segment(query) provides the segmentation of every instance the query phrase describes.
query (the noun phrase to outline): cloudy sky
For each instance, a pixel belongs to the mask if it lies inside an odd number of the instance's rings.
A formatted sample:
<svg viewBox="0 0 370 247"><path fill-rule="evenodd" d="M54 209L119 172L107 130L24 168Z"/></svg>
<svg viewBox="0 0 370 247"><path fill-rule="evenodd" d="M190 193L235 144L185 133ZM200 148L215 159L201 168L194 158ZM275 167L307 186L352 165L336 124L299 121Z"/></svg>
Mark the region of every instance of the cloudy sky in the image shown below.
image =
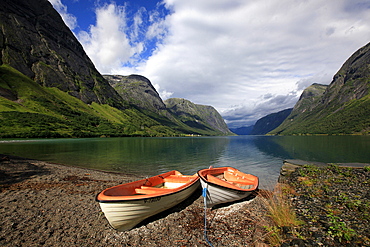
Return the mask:
<svg viewBox="0 0 370 247"><path fill-rule="evenodd" d="M294 106L303 89L314 83L330 84L333 76L341 66L356 50L370 42L370 0L337 0L333 1L317 0L135 0L128 1L117 0L49 0L79 40L101 74L118 74L122 75L139 74L148 78L159 92L163 100L171 97L184 98L198 104L211 105L219 111L231 128L251 125L262 116Z"/></svg>

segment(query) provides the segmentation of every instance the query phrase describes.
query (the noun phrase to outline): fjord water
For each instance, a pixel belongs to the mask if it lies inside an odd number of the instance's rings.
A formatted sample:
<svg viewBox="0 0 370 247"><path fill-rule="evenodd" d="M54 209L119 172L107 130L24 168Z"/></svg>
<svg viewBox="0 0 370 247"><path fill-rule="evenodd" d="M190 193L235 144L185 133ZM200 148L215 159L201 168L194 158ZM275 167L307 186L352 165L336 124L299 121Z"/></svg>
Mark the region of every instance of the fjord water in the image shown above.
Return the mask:
<svg viewBox="0 0 370 247"><path fill-rule="evenodd" d="M298 159L331 163L355 162L370 163L370 136L231 136L229 137L194 137L172 138L143 138L139 137L117 138L52 139L0 140L0 153L30 158L45 161L89 168L149 176L175 169L185 174L194 174L197 170L211 166L232 166L244 172L253 174L260 177L260 187L264 188L269 187L275 183L279 175L280 169L285 159Z"/></svg>

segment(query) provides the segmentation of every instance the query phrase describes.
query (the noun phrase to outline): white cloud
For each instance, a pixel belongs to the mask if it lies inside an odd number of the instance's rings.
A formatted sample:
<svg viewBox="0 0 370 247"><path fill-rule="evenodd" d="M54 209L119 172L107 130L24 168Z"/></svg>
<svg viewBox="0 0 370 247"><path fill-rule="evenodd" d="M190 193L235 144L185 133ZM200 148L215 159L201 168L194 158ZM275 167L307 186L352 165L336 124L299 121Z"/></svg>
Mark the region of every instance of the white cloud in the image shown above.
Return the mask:
<svg viewBox="0 0 370 247"><path fill-rule="evenodd" d="M173 92L168 92L164 90L161 90L159 85L157 84L153 84L153 85L156 89L158 93L159 93L161 98L163 101L167 99L171 98L171 97L173 94Z"/></svg>
<svg viewBox="0 0 370 247"><path fill-rule="evenodd" d="M230 125L246 126L264 115L294 106L302 90L314 82L329 84L332 77L349 56L362 46L370 42L370 1L352 0L324 1L320 0L262 0L256 1L234 0L163 0L163 4L170 10L170 14L165 17L155 10L151 12L141 9L135 16L133 25L128 26L124 8L112 3L97 9L97 23L87 32L79 34L79 39L101 73L124 74L136 73L148 77L163 97L179 97L188 99L196 103L214 106L227 120ZM143 59L142 55L149 50L150 57Z"/></svg>
<svg viewBox="0 0 370 247"><path fill-rule="evenodd" d="M141 7L135 14L133 18L133 24L130 31L130 41L138 41L141 33L141 28L144 23L143 18L143 14L146 11L144 7ZM122 30L123 33L126 31ZM123 21L125 20L124 18Z"/></svg>
<svg viewBox="0 0 370 247"><path fill-rule="evenodd" d="M253 125L258 119L263 117L269 114L290 108L292 108L295 103L298 99L302 91L292 91L285 95L276 95L268 93L259 97L255 100L249 101L235 107L222 113L223 117L230 128L234 128Z"/></svg>
<svg viewBox="0 0 370 247"><path fill-rule="evenodd" d="M67 7L66 6L62 4L61 0L49 0L49 1L57 11L58 11L66 25L72 30L76 28L77 24L77 20L76 17L68 13Z"/></svg>
<svg viewBox="0 0 370 247"><path fill-rule="evenodd" d="M300 93L303 88L315 82L329 84L332 77L349 56L370 40L370 9L365 7L348 9L353 1L327 1L271 0L255 1L203 0L189 1L169 0L165 2L174 12L167 20L170 27L169 33L162 46L146 63L142 68L142 73L166 90L173 92L173 96L187 98L196 103L214 105L230 124L239 122L233 116L240 118L239 125L247 125L267 114L294 106L299 96L289 92ZM261 97L269 93L275 96L274 100L263 102Z"/></svg>
<svg viewBox="0 0 370 247"><path fill-rule="evenodd" d="M82 31L77 35L85 50L99 71L104 74L113 74L111 73L128 74L141 72L140 67L143 57L143 53L151 54L153 48L152 45L160 44L166 36L167 28L166 22L162 15L156 10L147 11L143 6L129 17L127 16L128 6L120 6L113 1L109 4L104 4L96 8L96 24L90 25L89 31Z"/></svg>
<svg viewBox="0 0 370 247"><path fill-rule="evenodd" d="M167 35L168 33L168 28L166 19L157 11L159 10L154 10L149 13L149 15L148 19L149 25L146 34L146 38L150 39L148 40L156 39L161 42Z"/></svg>
<svg viewBox="0 0 370 247"><path fill-rule="evenodd" d="M88 32L83 31L78 34L78 37L84 48L87 53L101 73L110 73L115 69L120 68L126 64L135 60L142 51L143 49L143 43L135 41L138 34L138 31L134 29L132 33L127 30L125 10L125 6L118 6L113 3L110 4L106 4L96 9L96 16L97 20L96 25L91 25ZM140 16L136 16L135 23L136 28L140 23ZM133 35L130 40L130 33Z"/></svg>

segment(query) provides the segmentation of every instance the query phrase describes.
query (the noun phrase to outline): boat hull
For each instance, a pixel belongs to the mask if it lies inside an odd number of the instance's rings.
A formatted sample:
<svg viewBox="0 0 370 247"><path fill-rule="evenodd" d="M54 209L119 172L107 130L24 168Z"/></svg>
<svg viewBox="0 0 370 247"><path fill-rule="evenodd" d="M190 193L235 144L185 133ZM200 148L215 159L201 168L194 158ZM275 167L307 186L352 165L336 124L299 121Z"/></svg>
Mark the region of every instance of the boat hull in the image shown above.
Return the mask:
<svg viewBox="0 0 370 247"><path fill-rule="evenodd" d="M199 177L187 184L184 188L165 194L140 195L134 196L126 196L130 199L125 200L124 197L120 197L120 200L107 200L106 196L103 200L99 200L99 195L96 197L102 210L110 225L115 229L119 231L126 231L131 229L144 220L150 217L175 206L190 197L200 186ZM141 197L136 199L131 198Z"/></svg>
<svg viewBox="0 0 370 247"><path fill-rule="evenodd" d="M255 176L249 174L245 174L240 172L234 168L228 167L222 167L220 168L213 168L205 169L198 171L198 175L200 178L200 182L203 190L206 190L206 206L210 208L220 204L234 202L245 198L249 196L258 189L258 178ZM225 180L217 179L211 180L209 175L219 175L225 172L229 172L230 171L238 175L237 182L233 183L224 179ZM246 179L242 179L245 175Z"/></svg>
<svg viewBox="0 0 370 247"><path fill-rule="evenodd" d="M210 208L214 207L216 205L231 202L237 201L245 198L249 196L254 191L241 191L230 189L224 187L211 184L201 180L201 185L203 189L205 188L207 189L206 194L206 206Z"/></svg>
<svg viewBox="0 0 370 247"><path fill-rule="evenodd" d="M119 231L126 231L131 229L141 222L145 219L175 206L182 202L192 195L199 187L199 181L190 187L182 191L170 195L147 198L148 199L135 200L124 202L108 202L100 203L100 206L111 226L115 229Z"/></svg>

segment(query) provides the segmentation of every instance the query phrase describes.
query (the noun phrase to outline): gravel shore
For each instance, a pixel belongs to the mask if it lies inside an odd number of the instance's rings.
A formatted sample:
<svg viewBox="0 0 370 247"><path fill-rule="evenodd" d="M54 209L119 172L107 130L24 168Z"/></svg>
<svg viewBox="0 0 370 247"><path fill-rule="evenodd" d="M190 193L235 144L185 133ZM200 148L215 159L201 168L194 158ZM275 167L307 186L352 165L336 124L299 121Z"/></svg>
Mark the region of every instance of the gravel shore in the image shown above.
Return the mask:
<svg viewBox="0 0 370 247"><path fill-rule="evenodd" d="M96 194L106 188L119 184L137 180L143 178L136 175L111 173L7 156L0 155L0 219L2 223L0 227L0 246L158 246L209 246L204 237L204 216L203 199L199 192L181 204L149 219L130 231L119 232L111 228L95 199ZM272 233L270 229L281 233L281 246L370 246L370 233L368 227L370 223L369 201L370 197L370 167L364 167L359 169L345 168L321 163L304 167L287 166L281 171L285 174L280 181L288 185L289 191L288 195L295 213L303 224L294 227L274 226L266 211L266 198L272 194L263 190L246 200L207 211L207 232L209 241L215 246L269 246L268 237Z"/></svg>
<svg viewBox="0 0 370 247"><path fill-rule="evenodd" d="M140 226L126 232L118 232L110 227L95 199L96 194L108 187L142 178L134 175L111 173L47 163L38 161L0 155L0 219L2 223L0 230L0 246L142 246L209 246L204 237L204 216L203 199L199 193L180 205L149 219ZM258 197L213 210L207 210L208 232L208 239L215 246L265 246L263 239L265 232L263 225L269 220L264 215L264 207Z"/></svg>

